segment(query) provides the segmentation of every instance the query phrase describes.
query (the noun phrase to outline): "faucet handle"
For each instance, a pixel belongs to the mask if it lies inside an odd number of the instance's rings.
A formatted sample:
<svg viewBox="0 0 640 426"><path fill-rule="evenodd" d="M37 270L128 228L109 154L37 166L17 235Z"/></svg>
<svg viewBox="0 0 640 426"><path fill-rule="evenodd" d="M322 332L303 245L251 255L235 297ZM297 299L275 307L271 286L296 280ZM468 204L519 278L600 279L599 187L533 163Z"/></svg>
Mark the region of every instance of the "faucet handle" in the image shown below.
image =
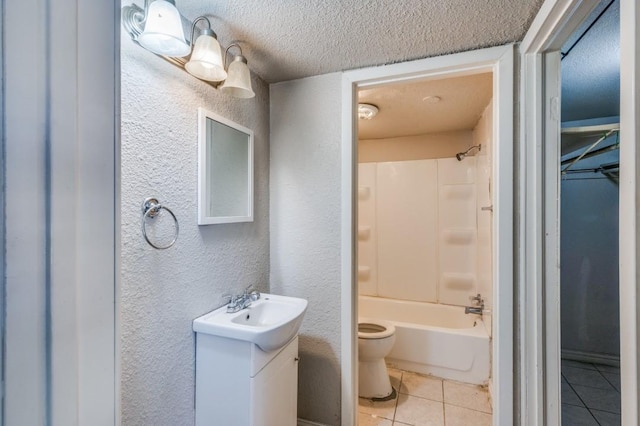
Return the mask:
<svg viewBox="0 0 640 426"><path fill-rule="evenodd" d="M261 298L261 293L255 290L248 294L248 296L251 301L255 301Z"/></svg>
<svg viewBox="0 0 640 426"><path fill-rule="evenodd" d="M469 300L478 304L482 304L484 301L480 293L479 293L475 296L469 296Z"/></svg>
<svg viewBox="0 0 640 426"><path fill-rule="evenodd" d="M222 296L223 298L228 299L227 303L229 307L233 307L237 306L238 302L242 299L242 296L238 295L236 295L226 294Z"/></svg>

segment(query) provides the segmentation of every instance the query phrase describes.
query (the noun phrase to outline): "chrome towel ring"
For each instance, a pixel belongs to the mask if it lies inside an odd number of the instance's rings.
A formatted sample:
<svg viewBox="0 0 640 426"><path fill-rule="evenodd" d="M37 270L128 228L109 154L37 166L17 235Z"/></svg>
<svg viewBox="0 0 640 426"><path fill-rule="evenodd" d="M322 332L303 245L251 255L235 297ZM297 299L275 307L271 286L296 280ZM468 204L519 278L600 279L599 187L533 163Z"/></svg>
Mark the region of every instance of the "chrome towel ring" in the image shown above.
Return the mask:
<svg viewBox="0 0 640 426"><path fill-rule="evenodd" d="M157 199L151 197L144 200L142 204L142 214L141 227L143 235L147 243L154 248L161 250L167 249L174 245L178 237L179 231L179 223L174 213L167 207L159 203ZM165 246L159 246L150 241L147 235L146 228L146 219L155 219L162 209L167 211L173 218L175 225L175 234L171 242Z"/></svg>

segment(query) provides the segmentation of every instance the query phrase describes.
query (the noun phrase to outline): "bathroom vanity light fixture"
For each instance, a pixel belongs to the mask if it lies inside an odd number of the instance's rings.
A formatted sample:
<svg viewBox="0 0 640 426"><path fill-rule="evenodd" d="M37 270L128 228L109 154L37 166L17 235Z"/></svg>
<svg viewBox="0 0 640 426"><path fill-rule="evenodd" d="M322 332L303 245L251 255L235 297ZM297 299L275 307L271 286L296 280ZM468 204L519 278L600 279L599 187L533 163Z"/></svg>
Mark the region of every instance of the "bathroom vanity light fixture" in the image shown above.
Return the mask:
<svg viewBox="0 0 640 426"><path fill-rule="evenodd" d="M182 18L173 0L145 0L144 9L134 4L122 7L122 20L123 26L133 40L146 49L161 56L168 61L182 68L195 77L208 82L234 97L243 98L251 98L255 96L251 86L250 71L247 65L247 60L238 44L234 43L226 49L223 57L220 44L208 18L204 16L196 17L191 26L190 43L186 42L182 24ZM240 51L226 67L226 57L230 47L237 47ZM201 21L205 21L207 26L196 39L196 24Z"/></svg>
<svg viewBox="0 0 640 426"><path fill-rule="evenodd" d="M247 59L243 56L241 47L237 44L233 43L225 51L224 59L226 64L226 59L229 51L232 47L236 47L240 52L239 54L234 56L233 59L227 68L228 75L224 83L220 88L220 90L233 96L239 98L251 98L255 96L251 86L250 73L247 63Z"/></svg>
<svg viewBox="0 0 640 426"><path fill-rule="evenodd" d="M185 65L186 71L197 78L208 81L217 82L223 81L228 77L224 67L220 44L217 40L217 36L211 28L210 22L207 17L202 16L195 19L192 26L191 41L193 48L189 61ZM202 20L206 21L208 26L197 39L194 46L193 40L196 24Z"/></svg>
<svg viewBox="0 0 640 426"><path fill-rule="evenodd" d="M187 56L190 52L190 46L186 43L180 15L174 4L167 0L145 0L144 10L136 5L122 7L122 21L124 27L133 39L146 49L159 55L178 57Z"/></svg>
<svg viewBox="0 0 640 426"><path fill-rule="evenodd" d="M376 116L379 111L378 107L372 104L363 103L359 103L358 106L358 115L359 119L364 119L369 120Z"/></svg>

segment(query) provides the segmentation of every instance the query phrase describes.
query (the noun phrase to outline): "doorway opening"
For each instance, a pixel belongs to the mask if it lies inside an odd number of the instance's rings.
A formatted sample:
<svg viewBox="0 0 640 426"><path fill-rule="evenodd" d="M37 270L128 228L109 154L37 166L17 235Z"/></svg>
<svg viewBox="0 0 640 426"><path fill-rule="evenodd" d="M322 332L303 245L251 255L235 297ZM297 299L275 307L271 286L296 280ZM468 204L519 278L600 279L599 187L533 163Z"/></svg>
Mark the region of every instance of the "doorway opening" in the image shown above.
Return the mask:
<svg viewBox="0 0 640 426"><path fill-rule="evenodd" d="M493 134L493 72L481 72L460 76L448 76L362 88L358 92L359 111L357 156L358 160L357 251L359 392L358 415L361 424L370 424L374 417L412 424L419 419L437 424L447 422L491 425L491 350L493 298L492 267L492 155L495 148ZM378 325L379 333L369 333L370 324ZM361 114L362 108L375 113Z"/></svg>
<svg viewBox="0 0 640 426"><path fill-rule="evenodd" d="M637 303L636 222L637 209L636 176L637 156L635 145L637 130L637 100L634 88L637 80L637 10L634 1L556 0L541 11L520 46L523 84L520 166L522 170L519 202L524 215L520 230L523 237L519 250L524 261L519 263L522 336L521 365L521 382L520 409L524 418L535 424L560 425L564 408L560 402L569 400L562 393L562 376L565 369L560 359L588 355L588 362L598 374L603 370L594 364L615 363L617 355L609 350L593 354L570 347L561 334L561 304L572 300L564 295L565 276L561 277L561 233L565 221L560 220L561 185L565 186L561 171L574 161L577 169L582 159L565 151L567 158L561 158L561 134L563 129L567 140L571 124L567 113L561 110L561 70L566 64L560 59L573 34L590 19L594 22L592 11L619 8L619 52L620 87L619 110L619 139L602 138L610 131L616 134L615 122L592 122L583 127L602 125L610 126L578 152L582 153L600 139L610 145L612 152L618 143L620 149L619 210L618 235L619 248L619 309L620 418L600 420L590 412L598 407L586 407L589 420L582 424L596 424L610 421L637 425L638 413ZM615 180L616 161L598 160L596 155L587 160L597 162L592 175ZM591 261L577 262L582 268L573 280L592 277ZM591 304L584 309L595 316L601 307ZM618 47L600 47L598 54L605 55ZM617 379L602 376L609 384L615 388ZM608 61L609 68L618 69L618 61ZM594 95L589 101L606 100ZM580 34L572 36L581 44ZM608 349L616 345L609 340ZM581 305L574 300L573 308ZM578 175L587 171L578 169ZM570 160L562 166L562 160Z"/></svg>
<svg viewBox="0 0 640 426"><path fill-rule="evenodd" d="M478 236L476 212L478 208L489 217L491 245L489 288L492 296L491 329L491 359L493 375L486 382L493 396L493 424L510 424L513 420L513 245L513 45L493 48L400 64L348 72L343 77L343 187L342 326L342 368L343 386L342 421L357 424L358 410L358 315L370 308L359 306L358 280L377 294L393 291L394 283L401 282L405 289L408 281L404 264L409 256L396 256L392 263L381 257L394 256L395 247L382 248L378 245L368 253L375 252L382 261L375 267L376 285L372 285L371 265L359 265L357 258L358 242L370 238L372 225L361 229L358 220L358 202L369 191L360 187L358 173L364 183L367 174L377 182L376 196L401 197L394 187L393 179L382 178L385 170L392 174L393 163L414 163L416 170L405 170L408 178L415 172L436 179L422 179L426 188L405 191L404 201L415 202L411 194L421 191L422 210L412 210L418 216L429 215L429 207L436 218L434 206L430 206L423 193L430 193L438 203L438 161L474 171L474 183L460 183L475 190L475 172L484 146L468 150L473 146L473 137L464 141L462 148L453 150L445 144L446 152L426 158L406 157L388 157L376 148L381 142L379 137L368 145L374 147L368 162L363 163L359 174L358 155L364 158L358 144L357 103L376 103L375 94L377 90L396 90L416 84L442 81L458 78L475 78L483 74L491 79L490 114L485 117L492 130L491 149L487 145L487 182L491 176L492 184L486 205L478 206L478 200L452 196L457 191L450 191L450 197L441 203L443 207L454 200L475 204L473 215ZM462 297L471 305L465 279L465 272L453 272L450 282L458 284L439 286L435 279L431 295L437 303L440 290L443 301L450 296L465 319ZM384 238L402 245L407 242L406 234L394 234L392 227L406 221L401 214L375 208L375 214L388 217L383 225L380 220L375 221L378 243ZM433 262L431 273L438 268L438 253L423 262ZM469 240L450 232L446 242ZM430 102L429 96L440 96L435 93L420 96L420 103ZM361 298L377 303L376 296L362 294ZM404 369L414 361L396 359L396 363L404 362ZM378 207L396 203L396 199L389 199ZM433 374L429 367L421 366L426 369L418 372ZM411 238L417 250L420 238ZM392 295L387 298L394 301L403 298ZM477 267L477 258L468 262ZM412 267L420 269L419 262L414 262ZM479 320L477 330L485 328ZM363 278L368 275L370 281L366 284ZM431 221L432 230L438 222ZM384 106L378 104L381 115ZM423 272L430 273L428 268L422 268ZM396 138L388 134L382 138ZM488 108L486 103L480 115ZM432 231L434 239L439 233ZM477 116L474 125L482 118ZM404 331L396 329L399 336Z"/></svg>
<svg viewBox="0 0 640 426"><path fill-rule="evenodd" d="M619 0L605 0L600 2L568 39L560 51L561 67L561 139L558 166L560 170L560 301L561 413L563 425L610 425L621 424L619 266L618 248L619 244L619 184L620 111Z"/></svg>

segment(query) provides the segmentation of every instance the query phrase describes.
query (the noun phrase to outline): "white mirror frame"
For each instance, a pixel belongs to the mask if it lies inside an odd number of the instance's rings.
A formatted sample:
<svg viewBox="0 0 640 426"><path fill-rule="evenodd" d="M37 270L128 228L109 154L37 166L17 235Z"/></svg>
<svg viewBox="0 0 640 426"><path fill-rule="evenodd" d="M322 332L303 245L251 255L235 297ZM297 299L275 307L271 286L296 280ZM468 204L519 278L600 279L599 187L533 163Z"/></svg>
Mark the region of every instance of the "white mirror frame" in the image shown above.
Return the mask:
<svg viewBox="0 0 640 426"><path fill-rule="evenodd" d="M253 179L254 147L254 135L253 131L232 121L218 115L201 107L198 110L198 225L218 224L244 222L253 222ZM248 176L247 197L247 207L248 215L244 216L210 216L206 208L210 204L209 195L210 193L209 186L213 182L207 182L207 169L208 145L207 118L239 131L247 135L248 141L248 154L247 159L248 165L247 172Z"/></svg>

